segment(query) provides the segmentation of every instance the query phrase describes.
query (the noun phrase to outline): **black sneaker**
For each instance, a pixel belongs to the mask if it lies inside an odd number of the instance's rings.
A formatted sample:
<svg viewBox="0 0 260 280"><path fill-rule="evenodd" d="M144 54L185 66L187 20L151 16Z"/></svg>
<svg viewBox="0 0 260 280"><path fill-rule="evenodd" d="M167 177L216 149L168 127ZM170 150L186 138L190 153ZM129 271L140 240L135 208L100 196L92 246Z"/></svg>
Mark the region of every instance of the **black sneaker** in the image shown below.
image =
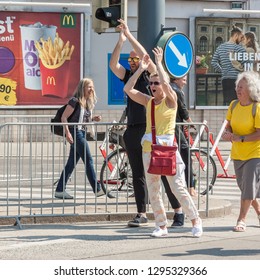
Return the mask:
<svg viewBox="0 0 260 280"><path fill-rule="evenodd" d="M183 227L184 223L184 214L182 213L175 213L173 218L173 222L171 226L172 227Z"/></svg>
<svg viewBox="0 0 260 280"><path fill-rule="evenodd" d="M138 227L147 226L149 225L148 220L146 217L142 216L139 214L137 214L135 218L131 221L128 222L128 226L131 227Z"/></svg>

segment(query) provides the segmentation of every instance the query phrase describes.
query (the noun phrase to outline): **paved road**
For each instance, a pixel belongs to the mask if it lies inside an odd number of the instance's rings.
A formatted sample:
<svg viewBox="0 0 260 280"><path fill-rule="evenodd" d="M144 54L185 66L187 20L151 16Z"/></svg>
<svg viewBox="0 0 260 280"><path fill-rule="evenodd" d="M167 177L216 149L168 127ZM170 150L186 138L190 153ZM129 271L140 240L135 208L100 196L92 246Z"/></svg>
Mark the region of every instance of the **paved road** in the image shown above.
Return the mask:
<svg viewBox="0 0 260 280"><path fill-rule="evenodd" d="M248 227L246 233L237 233L231 232L236 220L238 211L238 203L233 203L234 207L230 215L214 218L203 219L204 231L204 235L199 239L195 239L191 237L190 229L190 223L186 220L185 227L178 229L169 228L169 237L156 239L149 237L154 225L152 220L148 227L138 228L127 228L125 222L114 222L51 224L25 224L21 230L13 226L0 226L0 259L25 259L29 260L38 259L50 259L55 260L60 259L67 260L71 259L78 260L86 259L93 260L104 260L108 259L113 260L126 260L135 259L144 260L148 259L153 260L157 259L176 260L180 259L185 260L215 259L228 260L244 259L260 260L260 229L258 220L253 210L250 211L247 223Z"/></svg>

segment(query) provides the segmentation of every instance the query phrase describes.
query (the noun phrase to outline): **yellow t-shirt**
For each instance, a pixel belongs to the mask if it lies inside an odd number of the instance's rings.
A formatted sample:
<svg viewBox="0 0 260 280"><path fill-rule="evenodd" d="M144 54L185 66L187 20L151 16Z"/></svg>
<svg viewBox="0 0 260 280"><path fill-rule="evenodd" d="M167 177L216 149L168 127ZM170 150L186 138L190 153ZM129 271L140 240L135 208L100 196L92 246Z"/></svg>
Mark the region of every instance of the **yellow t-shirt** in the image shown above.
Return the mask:
<svg viewBox="0 0 260 280"><path fill-rule="evenodd" d="M163 100L160 104L156 105L155 106L155 110L154 114L155 118L155 123L156 135L174 135L175 131L176 120L176 116L177 108L168 108L166 104L165 99L163 99ZM147 122L146 127L146 132L144 133L148 134L151 133L151 100L153 99L150 99L147 105L146 112L146 118ZM150 152L151 150L151 142L144 140L143 145L143 151L146 152Z"/></svg>
<svg viewBox="0 0 260 280"><path fill-rule="evenodd" d="M254 132L256 128L260 128L260 103L257 104L255 117L253 117L252 109L253 103L247 106L241 106L239 101L236 105L231 112L232 104L234 102L233 100L229 106L226 118L230 123L233 133L239 135L246 135L250 134ZM260 158L260 140L255 141L247 142L236 142L232 143L231 158L235 160L246 160L254 158Z"/></svg>

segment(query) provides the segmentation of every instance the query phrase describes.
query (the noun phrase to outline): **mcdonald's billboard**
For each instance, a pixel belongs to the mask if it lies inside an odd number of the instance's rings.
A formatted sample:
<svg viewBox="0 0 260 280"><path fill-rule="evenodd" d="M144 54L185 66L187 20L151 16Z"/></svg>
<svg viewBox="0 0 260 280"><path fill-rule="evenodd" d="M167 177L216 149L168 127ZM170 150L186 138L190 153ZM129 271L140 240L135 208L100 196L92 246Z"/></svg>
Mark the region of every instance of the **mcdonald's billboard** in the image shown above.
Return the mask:
<svg viewBox="0 0 260 280"><path fill-rule="evenodd" d="M84 13L44 13L0 11L0 109L7 106L32 105L55 105L64 104L72 95L81 77L81 64L83 60L81 57L82 52L81 47L82 34L81 30L84 23Z"/></svg>

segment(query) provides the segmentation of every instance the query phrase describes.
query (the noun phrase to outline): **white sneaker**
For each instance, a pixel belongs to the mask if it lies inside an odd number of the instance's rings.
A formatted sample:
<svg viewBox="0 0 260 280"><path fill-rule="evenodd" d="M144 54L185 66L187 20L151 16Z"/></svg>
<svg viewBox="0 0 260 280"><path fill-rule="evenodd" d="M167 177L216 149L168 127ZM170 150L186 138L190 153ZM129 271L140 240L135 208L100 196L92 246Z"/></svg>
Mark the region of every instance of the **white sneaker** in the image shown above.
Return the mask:
<svg viewBox="0 0 260 280"><path fill-rule="evenodd" d="M96 193L96 197L99 197L105 195L105 193L102 188Z"/></svg>
<svg viewBox="0 0 260 280"><path fill-rule="evenodd" d="M193 237L197 237L198 238L202 236L203 232L202 224L202 220L199 218L198 217L198 222L196 223L192 229L192 233Z"/></svg>
<svg viewBox="0 0 260 280"><path fill-rule="evenodd" d="M109 188L106 189L106 194L102 188L96 193L96 197L100 197L101 196L106 195L111 198L109 194L109 192L112 190Z"/></svg>
<svg viewBox="0 0 260 280"><path fill-rule="evenodd" d="M165 229L162 229L159 227L157 228L152 232L151 237L163 237L168 235L168 231L166 226Z"/></svg>
<svg viewBox="0 0 260 280"><path fill-rule="evenodd" d="M62 192L59 192L55 191L55 198L62 199L73 199L73 196L69 195L66 191Z"/></svg>

